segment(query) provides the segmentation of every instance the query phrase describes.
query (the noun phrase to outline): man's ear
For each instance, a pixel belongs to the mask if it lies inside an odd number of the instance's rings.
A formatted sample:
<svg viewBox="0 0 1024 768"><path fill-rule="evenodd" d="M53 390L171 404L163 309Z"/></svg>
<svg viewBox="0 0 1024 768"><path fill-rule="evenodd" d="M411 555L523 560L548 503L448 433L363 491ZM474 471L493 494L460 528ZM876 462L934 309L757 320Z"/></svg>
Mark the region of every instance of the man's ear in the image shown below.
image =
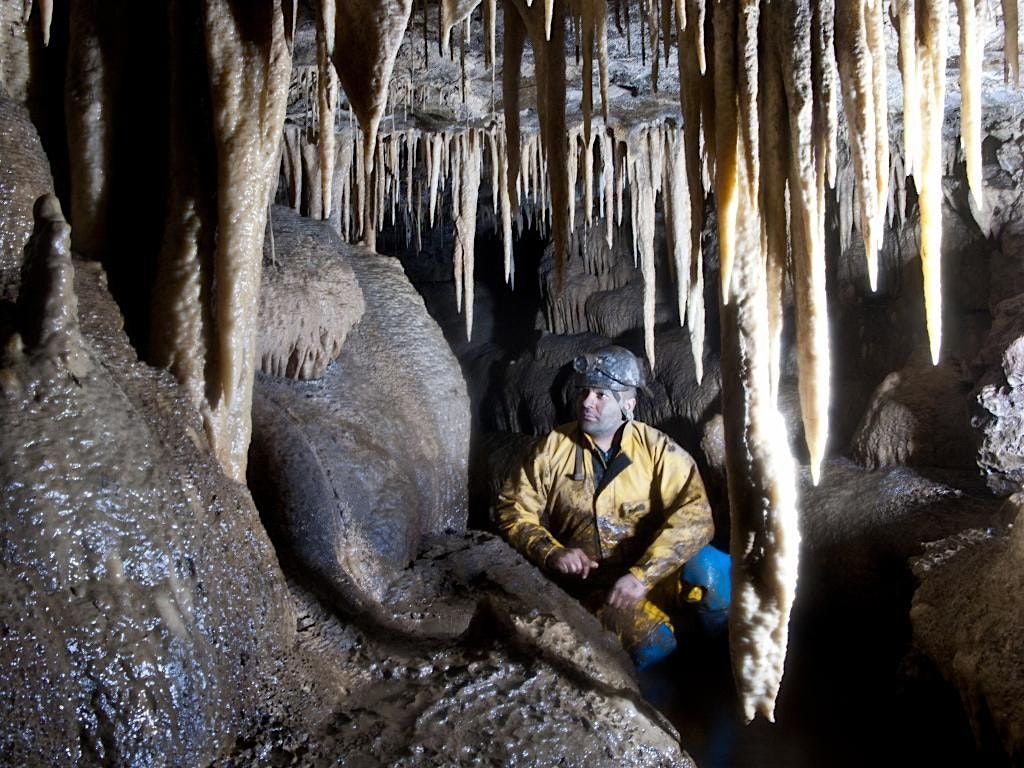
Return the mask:
<svg viewBox="0 0 1024 768"><path fill-rule="evenodd" d="M636 397L634 396L625 399L622 405L623 411L629 421L634 418L637 401Z"/></svg>

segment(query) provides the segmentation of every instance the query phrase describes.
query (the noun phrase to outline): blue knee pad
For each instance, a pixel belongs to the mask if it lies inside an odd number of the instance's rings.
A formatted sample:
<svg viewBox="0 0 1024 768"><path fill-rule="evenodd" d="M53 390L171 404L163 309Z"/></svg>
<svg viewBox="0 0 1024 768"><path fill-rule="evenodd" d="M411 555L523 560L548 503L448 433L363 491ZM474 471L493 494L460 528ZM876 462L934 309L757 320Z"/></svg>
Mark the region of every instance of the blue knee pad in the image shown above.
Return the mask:
<svg viewBox="0 0 1024 768"><path fill-rule="evenodd" d="M657 663L668 657L676 649L677 644L672 627L666 624L662 623L657 625L641 644L630 651L630 656L636 669L640 671Z"/></svg>
<svg viewBox="0 0 1024 768"><path fill-rule="evenodd" d="M727 611L731 603L731 559L729 555L708 544L692 558L684 564L681 577L687 602L698 603L701 609L709 611Z"/></svg>

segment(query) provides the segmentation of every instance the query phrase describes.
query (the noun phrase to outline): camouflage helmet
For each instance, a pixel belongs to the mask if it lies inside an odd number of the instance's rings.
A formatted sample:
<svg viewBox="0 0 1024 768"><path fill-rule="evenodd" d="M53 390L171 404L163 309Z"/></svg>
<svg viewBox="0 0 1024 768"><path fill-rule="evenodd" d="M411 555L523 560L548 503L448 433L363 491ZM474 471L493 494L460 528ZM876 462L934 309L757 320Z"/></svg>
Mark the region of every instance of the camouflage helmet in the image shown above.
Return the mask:
<svg viewBox="0 0 1024 768"><path fill-rule="evenodd" d="M594 352L577 356L573 361L574 374L573 383L575 387L592 387L618 391L623 391L634 388L641 388L644 384L643 374L638 360L632 352L620 346L611 345L599 349Z"/></svg>

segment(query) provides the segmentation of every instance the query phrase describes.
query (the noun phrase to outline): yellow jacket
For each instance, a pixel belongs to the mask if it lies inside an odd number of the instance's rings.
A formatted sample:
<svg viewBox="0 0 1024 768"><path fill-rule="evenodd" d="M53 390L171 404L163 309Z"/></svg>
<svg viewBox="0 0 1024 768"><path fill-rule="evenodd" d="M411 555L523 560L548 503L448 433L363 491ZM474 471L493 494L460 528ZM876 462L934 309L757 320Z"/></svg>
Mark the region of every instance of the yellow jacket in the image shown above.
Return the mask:
<svg viewBox="0 0 1024 768"><path fill-rule="evenodd" d="M619 454L609 464L599 487L595 488L593 443L574 422L558 427L536 446L519 472L506 483L498 497L497 516L499 528L514 547L542 568L553 551L562 547L579 548L600 564L603 572L627 569L649 589L674 571L712 540L714 526L705 490L693 458L665 434L645 424L632 421L624 425ZM583 460L577 468L578 453Z"/></svg>

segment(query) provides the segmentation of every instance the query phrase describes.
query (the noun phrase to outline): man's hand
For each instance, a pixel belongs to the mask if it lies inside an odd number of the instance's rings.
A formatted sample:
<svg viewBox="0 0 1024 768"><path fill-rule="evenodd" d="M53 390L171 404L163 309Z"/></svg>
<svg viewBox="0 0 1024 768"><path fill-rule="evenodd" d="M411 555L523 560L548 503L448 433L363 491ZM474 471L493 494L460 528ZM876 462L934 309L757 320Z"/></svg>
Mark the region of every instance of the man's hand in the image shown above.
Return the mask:
<svg viewBox="0 0 1024 768"><path fill-rule="evenodd" d="M598 563L592 560L580 548L568 548L558 550L550 556L551 568L563 574L577 575L582 579L586 579L592 569L598 569Z"/></svg>
<svg viewBox="0 0 1024 768"><path fill-rule="evenodd" d="M607 603L616 609L630 609L646 595L647 590L637 578L628 573L617 580L607 599Z"/></svg>

